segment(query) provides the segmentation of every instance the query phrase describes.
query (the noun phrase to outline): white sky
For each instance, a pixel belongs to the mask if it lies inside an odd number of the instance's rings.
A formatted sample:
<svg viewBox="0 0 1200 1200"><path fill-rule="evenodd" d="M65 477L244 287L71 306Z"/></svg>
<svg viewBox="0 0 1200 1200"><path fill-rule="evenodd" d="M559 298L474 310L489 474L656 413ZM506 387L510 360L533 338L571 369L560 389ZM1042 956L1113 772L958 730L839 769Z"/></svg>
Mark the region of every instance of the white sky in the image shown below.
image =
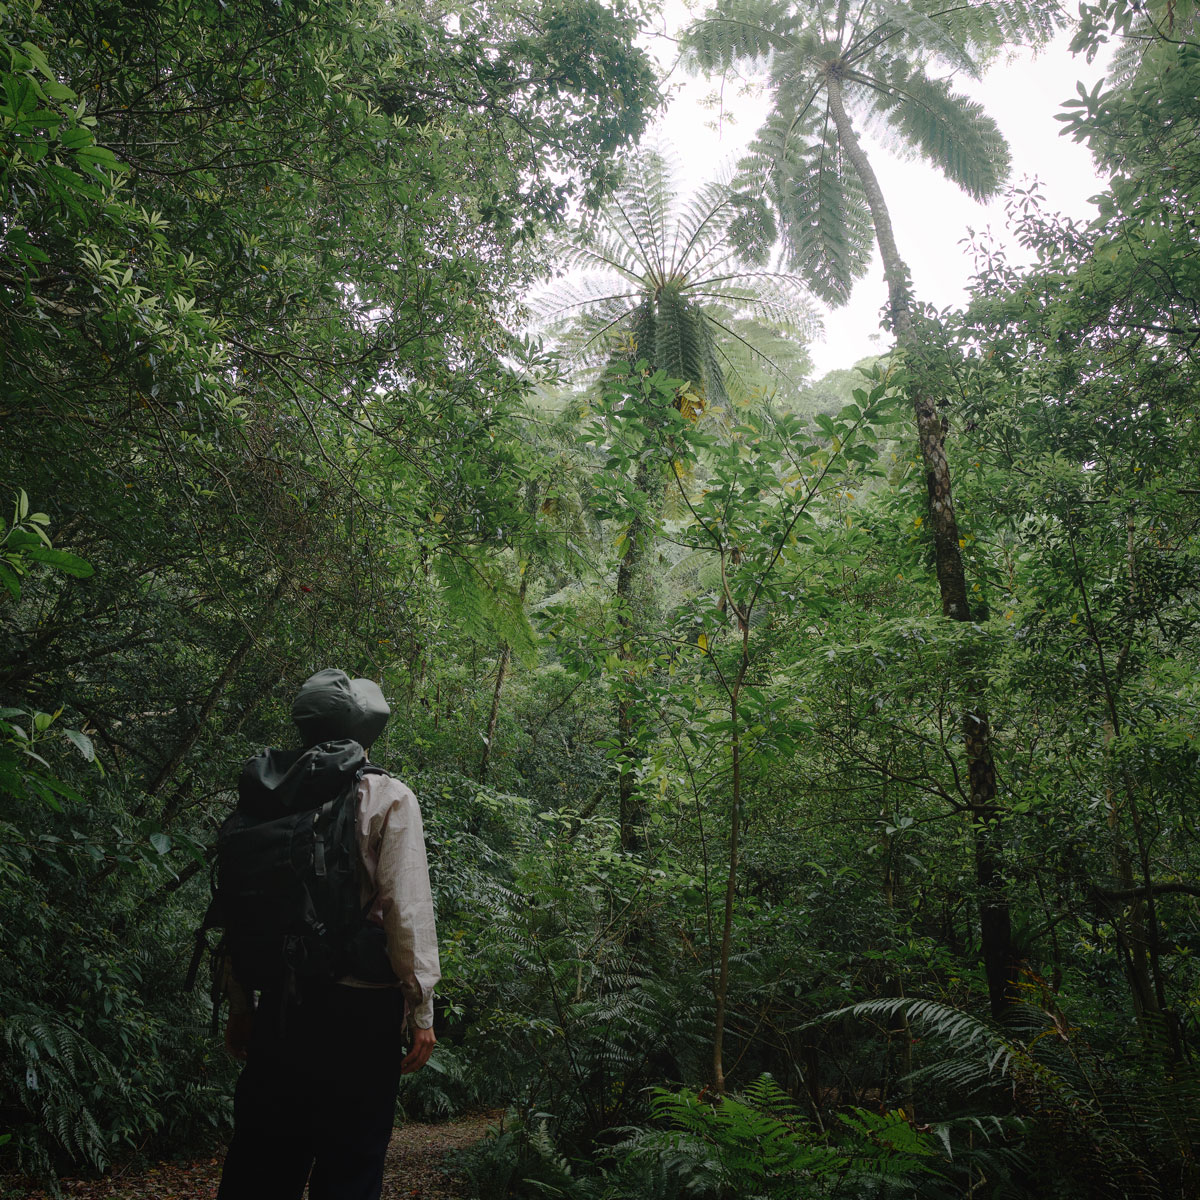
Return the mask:
<svg viewBox="0 0 1200 1200"><path fill-rule="evenodd" d="M994 66L980 83L960 75L956 88L979 101L999 125L1010 145L1013 163L1010 184L1037 177L1048 209L1087 219L1096 211L1087 200L1103 188L1086 148L1059 135L1060 123L1053 119L1062 102L1074 96L1077 79L1091 87L1104 72L1101 59L1091 64L1068 53L1069 34L1062 34L1036 57L1019 51ZM974 266L962 240L970 229L990 229L1013 263L1022 262L1021 249L1006 236L1003 195L986 206L976 203L922 161L902 161L862 134L891 211L898 246L912 273L916 298L942 308L960 303ZM697 183L734 163L757 129L766 109L761 97L738 95L733 84L726 87L723 104L735 122L713 130L716 113L702 103L715 89L711 80L690 78L677 68L671 76L672 104L654 132L664 146L673 146L684 171L684 183ZM815 378L886 347L878 319L886 295L877 252L872 266L843 308L825 313L825 339L811 346ZM676 55L673 41L654 37L648 47L668 71ZM687 12L677 0L668 0L665 30L673 34L687 19Z"/></svg>

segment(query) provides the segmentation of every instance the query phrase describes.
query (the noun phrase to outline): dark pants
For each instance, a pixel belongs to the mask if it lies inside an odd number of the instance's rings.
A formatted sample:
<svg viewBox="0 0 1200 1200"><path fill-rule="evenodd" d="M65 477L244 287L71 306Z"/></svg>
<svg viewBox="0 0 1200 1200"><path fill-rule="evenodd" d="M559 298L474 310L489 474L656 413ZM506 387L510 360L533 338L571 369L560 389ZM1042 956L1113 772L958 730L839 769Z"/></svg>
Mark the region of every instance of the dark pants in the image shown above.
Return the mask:
<svg viewBox="0 0 1200 1200"><path fill-rule="evenodd" d="M233 1139L226 1157L217 1200L299 1200L308 1182L310 1200L379 1200L384 1159L393 1124L403 1050L403 998L398 989L362 989L334 984L305 997L303 1004L287 1009L281 1028L278 1003L265 994L256 1014L249 1053L235 1092Z"/></svg>

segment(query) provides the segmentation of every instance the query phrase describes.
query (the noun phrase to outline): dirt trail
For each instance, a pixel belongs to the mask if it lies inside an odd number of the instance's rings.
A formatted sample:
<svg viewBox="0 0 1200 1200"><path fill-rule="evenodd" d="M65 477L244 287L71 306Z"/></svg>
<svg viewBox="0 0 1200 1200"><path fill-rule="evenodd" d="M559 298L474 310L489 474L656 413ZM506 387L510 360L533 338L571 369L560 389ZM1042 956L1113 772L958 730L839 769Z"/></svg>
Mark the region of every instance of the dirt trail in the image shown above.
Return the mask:
<svg viewBox="0 0 1200 1200"><path fill-rule="evenodd" d="M467 1147L482 1139L498 1123L501 1113L495 1112L460 1118L454 1121L434 1125L409 1123L395 1131L389 1147L384 1177L383 1200L470 1200L464 1182L450 1174L443 1161L447 1154Z"/></svg>
<svg viewBox="0 0 1200 1200"><path fill-rule="evenodd" d="M409 1123L397 1127L389 1147L384 1179L383 1200L470 1200L464 1181L455 1177L443 1161L448 1153L462 1149L483 1138L499 1119L499 1112L473 1115L438 1124ZM161 1162L152 1167L118 1167L104 1177L92 1180L64 1179L59 1182L64 1195L75 1200L215 1200L223 1155L187 1162ZM41 1190L24 1191L10 1181L0 1179L0 1196L8 1200L50 1200L51 1193Z"/></svg>

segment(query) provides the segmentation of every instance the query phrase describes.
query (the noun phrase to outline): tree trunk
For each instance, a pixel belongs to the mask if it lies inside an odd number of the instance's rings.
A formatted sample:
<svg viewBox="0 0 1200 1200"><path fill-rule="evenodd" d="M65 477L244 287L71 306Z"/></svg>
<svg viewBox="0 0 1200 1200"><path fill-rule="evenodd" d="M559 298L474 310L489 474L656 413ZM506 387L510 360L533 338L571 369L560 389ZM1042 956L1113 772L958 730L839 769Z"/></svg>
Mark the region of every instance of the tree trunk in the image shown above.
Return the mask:
<svg viewBox="0 0 1200 1200"><path fill-rule="evenodd" d="M742 627L742 655L738 673L730 693L732 792L732 811L730 831L728 870L726 884L715 1010L715 1023L712 1060L714 1089L717 1095L724 1095L726 1085L723 1058L733 920L740 847L741 803L741 746L739 716L739 695L749 664L749 626L745 623Z"/></svg>
<svg viewBox="0 0 1200 1200"><path fill-rule="evenodd" d="M982 945L992 1016L1003 1017L1016 999L1020 960L1013 941L1008 896L1002 868L1003 835L988 717L980 698L982 688L970 661L963 665L966 703L962 724L969 779L969 810L972 823ZM960 621L971 620L948 464L944 446L944 427L935 401L916 377L910 389L927 486L937 576L944 616ZM914 338L911 293L907 268L897 249L887 206L877 179L844 109L840 77L832 71L828 78L829 105L843 147L862 184L872 216L888 287L890 322L899 348L918 361L922 350Z"/></svg>
<svg viewBox="0 0 1200 1200"><path fill-rule="evenodd" d="M204 702L188 730L145 790L145 798L139 806L138 813L144 811L149 800L159 794L174 775L202 735L215 708L257 642L257 631L282 596L287 584L286 576L281 576L266 604L235 650L211 688Z"/></svg>
<svg viewBox="0 0 1200 1200"><path fill-rule="evenodd" d="M617 715L619 758L619 826L621 847L624 851L634 853L642 849L644 816L637 790L634 766L637 753L637 739L634 734L632 705L628 687L623 683L618 692ZM639 510L632 519L626 533L627 544L618 569L616 588L617 618L621 633L618 655L622 662L631 664L634 658L633 637L635 632L634 585L643 561L648 531L645 510ZM652 501L650 494L652 463L648 455L639 462L635 477L635 487L649 505ZM625 667L627 678L631 677L632 667Z"/></svg>
<svg viewBox="0 0 1200 1200"><path fill-rule="evenodd" d="M911 1078L913 1067L913 1040L910 1022L906 1012L902 1011L897 1014L895 1027L888 1031L889 1037L895 1036L900 1039L900 1077L902 1089L902 1106L909 1124L916 1124L915 1097ZM890 914L895 919L898 876L895 860L894 834L886 831L893 825L892 816L887 807L885 785L885 802L880 812L881 824L884 830L881 841L883 869L883 887L884 899ZM902 1000L906 996L903 976L897 971L886 978L884 986L888 993Z"/></svg>
<svg viewBox="0 0 1200 1200"><path fill-rule="evenodd" d="M502 642L484 746L479 767L479 783L486 783L488 774L503 687L511 661L511 644ZM530 480L526 486L526 514L532 522L536 516L540 491L536 481ZM530 559L522 563L518 560L520 576L518 599L523 611L532 565Z"/></svg>
<svg viewBox="0 0 1200 1200"><path fill-rule="evenodd" d="M492 747L497 726L501 695L511 658L511 645L505 641L501 647L486 733L478 773L479 782L484 785L487 781ZM522 600L524 590L522 586Z"/></svg>

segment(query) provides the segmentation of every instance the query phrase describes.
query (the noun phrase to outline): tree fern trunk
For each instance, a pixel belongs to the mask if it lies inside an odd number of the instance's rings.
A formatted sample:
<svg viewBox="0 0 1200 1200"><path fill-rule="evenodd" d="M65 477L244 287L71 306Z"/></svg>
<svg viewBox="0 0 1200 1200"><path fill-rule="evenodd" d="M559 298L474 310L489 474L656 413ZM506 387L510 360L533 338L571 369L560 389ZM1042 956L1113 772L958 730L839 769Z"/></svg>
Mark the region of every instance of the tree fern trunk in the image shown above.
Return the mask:
<svg viewBox="0 0 1200 1200"><path fill-rule="evenodd" d="M642 848L644 816L637 792L634 765L638 745L633 728L633 712L628 688L623 683L618 692L617 715L619 758L619 826L621 847L627 852L636 852ZM634 658L633 639L636 629L634 606L634 587L645 555L648 530L645 510L639 510L633 517L626 532L627 544L618 569L616 588L617 616L620 632L618 655L622 662L631 664ZM635 488L648 505L654 501L651 492L652 458L646 455L639 463L635 476Z"/></svg>
<svg viewBox="0 0 1200 1200"><path fill-rule="evenodd" d="M963 664L966 705L961 721L969 774L969 809L972 822L976 876L980 892L980 932L992 1014L1002 1018L1015 999L1020 959L1013 942L1008 896L1002 869L1003 834L988 716L980 698L983 688L970 661ZM937 577L944 616L960 621L971 620L944 438L944 428L935 400L916 377L910 389L927 486ZM888 210L878 180L846 114L838 71L832 68L827 81L830 110L843 148L861 182L871 212L888 288L890 323L900 348L919 361L921 349L914 335L909 274L897 248Z"/></svg>
<svg viewBox="0 0 1200 1200"><path fill-rule="evenodd" d="M727 1008L733 921L739 861L742 794L741 781L741 747L739 702L740 692L749 664L749 624L742 624L742 654L737 676L729 695L731 731L730 738L732 781L732 807L729 846L728 871L726 883L717 986L715 1001L715 1023L712 1060L714 1089L717 1095L724 1095L726 1086L724 1066L724 1037Z"/></svg>

